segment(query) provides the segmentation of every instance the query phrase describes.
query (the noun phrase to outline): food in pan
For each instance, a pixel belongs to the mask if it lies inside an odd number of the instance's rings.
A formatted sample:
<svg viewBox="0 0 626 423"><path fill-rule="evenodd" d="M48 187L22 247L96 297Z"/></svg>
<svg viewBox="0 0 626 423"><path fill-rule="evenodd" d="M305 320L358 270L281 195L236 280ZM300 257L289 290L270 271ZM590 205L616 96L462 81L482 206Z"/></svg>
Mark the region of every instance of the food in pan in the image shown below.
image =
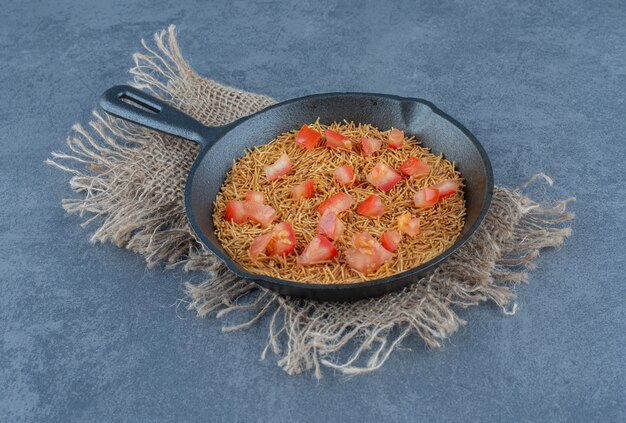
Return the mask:
<svg viewBox="0 0 626 423"><path fill-rule="evenodd" d="M233 164L215 201L213 219L218 239L228 254L250 272L298 282L332 284L351 283L383 278L411 269L439 255L455 243L464 225L465 205L463 194L463 180L453 164L440 155L434 155L413 137L407 137L399 127L384 132L371 125L342 122L325 125L315 122L280 135L269 143L253 148Z"/></svg>

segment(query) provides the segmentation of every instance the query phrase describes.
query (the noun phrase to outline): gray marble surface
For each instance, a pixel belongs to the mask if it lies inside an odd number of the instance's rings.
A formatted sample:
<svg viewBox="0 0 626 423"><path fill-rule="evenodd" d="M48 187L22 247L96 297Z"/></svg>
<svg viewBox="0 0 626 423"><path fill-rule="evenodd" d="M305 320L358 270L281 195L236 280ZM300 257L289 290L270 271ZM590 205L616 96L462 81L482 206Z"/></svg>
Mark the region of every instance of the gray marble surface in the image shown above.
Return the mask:
<svg viewBox="0 0 626 423"><path fill-rule="evenodd" d="M624 1L490 2L350 2L333 0L294 2L123 1L4 1L0 15L0 352L0 420L5 421L513 421L622 421L626 420L625 255L626 9ZM79 217L64 214L59 200L71 194L65 175L41 164L51 150L61 149L73 123L87 120L102 90L127 80L131 52L138 50L138 39L176 22L183 52L197 70L227 84L282 99L324 91L372 91L427 98L465 124L482 141L492 159L497 184L516 186L538 171L553 176L556 187L536 193L554 197L576 196L574 234L562 249L543 253L528 285L517 287L520 309L515 317L505 317L499 309L489 305L460 312L469 322L438 351L427 350L415 337L378 372L346 381L330 372L318 383L309 376L289 377L275 365L275 357L258 361L267 334L263 324L236 334L223 334L215 321L199 319L174 303L183 295L182 284L195 276L158 269L146 270L141 258L110 245L89 245L90 229L81 229Z"/></svg>

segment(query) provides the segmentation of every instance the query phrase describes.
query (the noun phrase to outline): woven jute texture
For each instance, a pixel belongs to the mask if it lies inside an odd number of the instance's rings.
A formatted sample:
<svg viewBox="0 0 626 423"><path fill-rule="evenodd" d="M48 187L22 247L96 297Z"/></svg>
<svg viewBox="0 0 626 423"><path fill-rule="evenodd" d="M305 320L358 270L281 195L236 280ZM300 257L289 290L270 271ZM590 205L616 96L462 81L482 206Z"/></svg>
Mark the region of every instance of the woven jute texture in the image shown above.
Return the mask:
<svg viewBox="0 0 626 423"><path fill-rule="evenodd" d="M560 246L572 231L566 224L574 216L566 210L569 200L536 202L524 193L526 186L515 189L496 187L492 205L484 223L468 243L438 267L432 275L401 291L377 298L348 303L323 303L282 297L237 277L197 242L186 220L183 204L185 178L198 150L193 143L149 130L94 112L92 120L85 125L77 124L67 141L68 151L52 153L47 163L71 174L70 185L77 195L62 202L66 210L84 217L83 226L92 223L97 227L91 238L94 243L108 241L144 256L148 265L183 266L187 271L203 271L207 279L201 284L187 284L185 304L200 316L220 318L228 314L238 323L223 327L224 331L242 329L258 323L267 327L268 336L258 348L263 358L270 352L278 357L278 365L291 375L309 371L319 379L325 366L348 376L378 370L407 337L417 335L429 347L438 347L465 322L457 314L458 309L492 301L507 314L515 314L514 286L527 280L527 273L542 248ZM158 33L150 43L142 42L143 50L133 55L132 84L174 105L207 125L222 125L271 105L275 101L267 97L230 88L198 75L183 59L172 27ZM528 184L538 180L553 184L546 175L535 175Z"/></svg>

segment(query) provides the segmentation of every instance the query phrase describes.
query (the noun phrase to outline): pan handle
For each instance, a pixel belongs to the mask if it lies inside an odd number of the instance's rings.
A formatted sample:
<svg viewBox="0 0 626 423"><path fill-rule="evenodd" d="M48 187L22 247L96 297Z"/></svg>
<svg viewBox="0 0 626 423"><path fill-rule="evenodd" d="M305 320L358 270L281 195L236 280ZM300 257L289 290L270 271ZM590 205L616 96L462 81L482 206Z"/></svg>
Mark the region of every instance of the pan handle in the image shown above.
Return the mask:
<svg viewBox="0 0 626 423"><path fill-rule="evenodd" d="M111 87L103 93L99 105L108 113L119 118L153 129L205 145L216 138L217 133L221 131L219 127L207 127L188 115L139 89L125 85Z"/></svg>

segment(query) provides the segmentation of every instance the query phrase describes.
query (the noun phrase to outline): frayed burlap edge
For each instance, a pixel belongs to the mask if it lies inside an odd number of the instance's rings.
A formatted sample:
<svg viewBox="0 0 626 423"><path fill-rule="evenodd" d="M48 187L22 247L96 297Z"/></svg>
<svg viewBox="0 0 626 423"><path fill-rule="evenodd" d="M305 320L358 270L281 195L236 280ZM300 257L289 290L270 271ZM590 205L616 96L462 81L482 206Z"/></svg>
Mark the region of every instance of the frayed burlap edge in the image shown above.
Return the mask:
<svg viewBox="0 0 626 423"><path fill-rule="evenodd" d="M162 262L170 266L183 265L187 271L206 271L209 278L202 284L186 284L188 307L202 316L242 315L243 323L224 327L224 332L247 328L264 318L268 325L268 341L262 356L271 351L279 356L278 364L290 375L312 370L318 379L324 366L347 375L366 373L380 368L408 335L417 334L430 347L437 347L464 323L454 308L472 306L491 300L509 314L515 313L513 285L527 280L527 273L542 248L560 246L572 231L562 223L574 218L566 209L569 200L538 203L522 193L526 186L515 189L496 187L493 203L484 223L471 240L427 277L401 291L377 298L350 303L321 303L282 297L235 276L219 261L197 243L186 221L183 205L185 177L197 153L197 147L191 143L95 113L87 128L77 124L67 142L70 153L54 152L46 163L72 174L69 185L81 196L63 200L63 208L85 217L83 225L98 221L98 227L90 240L94 242L112 242L144 256L150 267ZM224 86L196 74L183 59L172 27L167 30L156 33L152 45L142 41L144 52L134 54L133 85L167 101L208 125L222 125L274 103L271 99ZM552 185L551 179L541 173L530 180L541 179Z"/></svg>

